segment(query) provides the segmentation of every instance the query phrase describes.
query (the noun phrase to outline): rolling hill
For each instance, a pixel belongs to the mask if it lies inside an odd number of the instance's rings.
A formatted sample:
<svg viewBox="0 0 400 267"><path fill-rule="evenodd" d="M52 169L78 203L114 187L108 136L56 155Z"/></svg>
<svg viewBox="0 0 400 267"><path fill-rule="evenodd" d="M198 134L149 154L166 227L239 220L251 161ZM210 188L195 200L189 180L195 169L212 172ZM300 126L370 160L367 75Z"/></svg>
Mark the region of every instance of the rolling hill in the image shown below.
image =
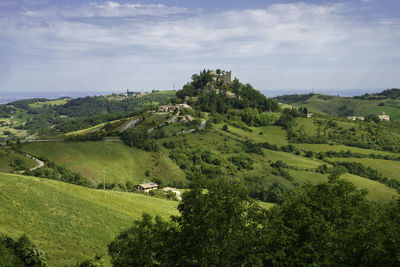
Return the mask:
<svg viewBox="0 0 400 267"><path fill-rule="evenodd" d="M277 101L296 107L306 107L310 112L335 116L343 117L355 115L356 116L361 116L365 117L370 114L379 115L385 112L393 120L400 120L400 99L397 97L391 98L383 95L379 97L345 97L317 94L311 94L307 95L298 95L297 97L291 96L284 96L276 97Z"/></svg>
<svg viewBox="0 0 400 267"><path fill-rule="evenodd" d="M91 258L98 254L106 255L106 245L113 240L118 233L131 225L133 220L141 218L141 213L145 212L167 218L171 215L177 214L177 202L160 199L140 194L128 193L90 189L52 180L10 174L0 173L0 220L0 232L16 238L23 234L28 235L36 245L47 253L50 266L59 266L72 265L87 258Z"/></svg>

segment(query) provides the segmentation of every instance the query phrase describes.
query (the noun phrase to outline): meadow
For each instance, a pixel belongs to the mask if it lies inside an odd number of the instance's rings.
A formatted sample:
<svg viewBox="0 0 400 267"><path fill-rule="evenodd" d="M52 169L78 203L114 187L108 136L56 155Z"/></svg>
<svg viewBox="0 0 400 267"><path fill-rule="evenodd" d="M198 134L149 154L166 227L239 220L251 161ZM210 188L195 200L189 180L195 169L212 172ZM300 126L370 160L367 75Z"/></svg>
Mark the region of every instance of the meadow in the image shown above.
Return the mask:
<svg viewBox="0 0 400 267"><path fill-rule="evenodd" d="M0 232L5 233L11 237L16 238L23 234L28 235L36 245L47 253L49 265L54 266L72 265L87 258L92 258L97 254L106 255L106 245L113 240L118 233L131 225L133 221L141 217L142 212L158 215L166 219L171 215L177 214L177 202L150 197L142 194L128 193L90 189L52 180L10 174L0 173L0 215Z"/></svg>

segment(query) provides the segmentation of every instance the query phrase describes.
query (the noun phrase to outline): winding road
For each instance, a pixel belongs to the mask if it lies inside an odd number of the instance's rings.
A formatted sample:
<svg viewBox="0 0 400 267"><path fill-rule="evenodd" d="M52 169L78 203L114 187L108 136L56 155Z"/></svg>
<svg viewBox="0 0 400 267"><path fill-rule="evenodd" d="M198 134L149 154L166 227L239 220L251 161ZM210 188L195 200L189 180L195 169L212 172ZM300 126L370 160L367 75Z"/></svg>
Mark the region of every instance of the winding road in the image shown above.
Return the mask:
<svg viewBox="0 0 400 267"><path fill-rule="evenodd" d="M39 165L30 169L30 171L32 171L36 169L40 168L44 166L44 162L28 154L26 154L27 157L32 159L36 161Z"/></svg>

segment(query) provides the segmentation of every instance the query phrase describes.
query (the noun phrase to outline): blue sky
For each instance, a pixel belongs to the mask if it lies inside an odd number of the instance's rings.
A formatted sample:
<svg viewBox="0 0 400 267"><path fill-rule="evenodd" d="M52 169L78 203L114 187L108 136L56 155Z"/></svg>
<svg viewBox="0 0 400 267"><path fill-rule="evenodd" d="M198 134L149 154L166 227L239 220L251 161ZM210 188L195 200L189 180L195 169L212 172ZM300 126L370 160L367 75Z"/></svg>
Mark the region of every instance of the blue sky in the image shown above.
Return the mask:
<svg viewBox="0 0 400 267"><path fill-rule="evenodd" d="M57 1L37 0L0 0L0 92L30 92L117 91L129 88L135 90L171 89L173 84L178 88L188 81L191 75L199 70L219 68L229 70L243 82L248 82L258 89L278 89L282 90L316 88L383 88L400 87L400 0L306 1L263 1L259 0L243 1L186 1L182 0L160 1L145 0L141 1L118 0L108 1L61 0Z"/></svg>

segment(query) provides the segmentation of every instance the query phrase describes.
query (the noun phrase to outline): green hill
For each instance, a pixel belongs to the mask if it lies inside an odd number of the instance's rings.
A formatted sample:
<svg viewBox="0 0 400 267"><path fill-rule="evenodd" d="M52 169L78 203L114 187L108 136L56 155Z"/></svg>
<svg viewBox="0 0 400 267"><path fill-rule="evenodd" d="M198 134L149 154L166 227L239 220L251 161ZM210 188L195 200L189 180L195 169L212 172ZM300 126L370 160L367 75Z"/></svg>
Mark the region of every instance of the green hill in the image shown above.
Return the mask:
<svg viewBox="0 0 400 267"><path fill-rule="evenodd" d="M112 142L108 141L92 142L44 142L30 143L23 146L23 151L38 157L44 157L53 161L60 163L74 171L79 173L95 182L102 182L103 178L103 170L105 170L107 182L123 182L130 181L134 183L140 183L151 178L156 177L163 181L176 182L185 182L184 173L168 156L168 154L160 153L152 153L129 147L117 140ZM146 171L149 171L150 176L146 176Z"/></svg>
<svg viewBox="0 0 400 267"><path fill-rule="evenodd" d="M277 101L297 107L306 107L311 112L336 116L343 117L355 115L364 117L371 114L378 115L382 114L383 111L393 120L400 120L400 100L398 97L394 98L389 98L383 95L379 97L344 97L316 94L311 94L307 95L298 95L297 97L291 96L281 96L276 98Z"/></svg>
<svg viewBox="0 0 400 267"><path fill-rule="evenodd" d="M56 181L24 176L0 173L0 232L16 238L24 234L28 235L36 245L47 253L50 266L61 266L74 264L78 261L93 257L98 253L106 255L106 245L112 241L119 232L129 227L134 220L140 218L143 211L155 215L159 215L165 218L177 213L176 207L177 202L155 198L140 194L116 192L90 189Z"/></svg>

